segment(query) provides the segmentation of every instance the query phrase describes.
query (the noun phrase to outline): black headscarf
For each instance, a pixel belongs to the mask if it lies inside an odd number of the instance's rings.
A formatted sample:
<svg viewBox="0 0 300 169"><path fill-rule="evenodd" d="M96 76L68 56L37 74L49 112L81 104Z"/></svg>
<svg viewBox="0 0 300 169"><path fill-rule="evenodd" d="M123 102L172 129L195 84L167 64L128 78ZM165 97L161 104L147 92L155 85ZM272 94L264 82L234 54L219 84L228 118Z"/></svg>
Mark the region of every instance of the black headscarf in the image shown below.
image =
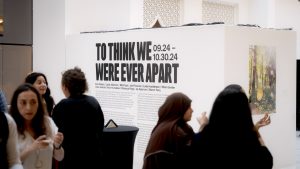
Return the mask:
<svg viewBox="0 0 300 169"><path fill-rule="evenodd" d="M156 152L162 151L174 154L174 159L179 159L183 152L185 148L190 142L194 134L193 130L187 123L183 118L185 113L191 105L191 99L182 93L173 93L167 97L165 101L158 111L158 117L159 115L158 121L151 134L145 154L144 162L144 166L148 165L149 161L146 160L150 155ZM174 161L174 163L168 166L174 165L178 161Z"/></svg>

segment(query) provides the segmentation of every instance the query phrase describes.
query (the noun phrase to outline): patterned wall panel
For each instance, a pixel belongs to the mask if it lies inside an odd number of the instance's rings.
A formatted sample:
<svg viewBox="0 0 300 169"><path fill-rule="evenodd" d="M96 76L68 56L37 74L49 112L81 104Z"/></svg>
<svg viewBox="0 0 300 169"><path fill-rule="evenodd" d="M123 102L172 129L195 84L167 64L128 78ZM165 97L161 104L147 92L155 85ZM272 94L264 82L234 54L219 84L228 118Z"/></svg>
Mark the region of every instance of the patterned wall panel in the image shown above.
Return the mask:
<svg viewBox="0 0 300 169"><path fill-rule="evenodd" d="M180 0L144 0L144 6L143 10L144 10L143 22L143 26L144 28L148 28L152 27L155 23L157 19L158 19L161 25L161 26L165 27L172 26L178 26L180 23Z"/></svg>
<svg viewBox="0 0 300 169"><path fill-rule="evenodd" d="M222 22L223 22L226 24L236 24L234 23L235 19L235 5L225 4L221 2L207 1L203 1L202 4L202 15L203 23Z"/></svg>

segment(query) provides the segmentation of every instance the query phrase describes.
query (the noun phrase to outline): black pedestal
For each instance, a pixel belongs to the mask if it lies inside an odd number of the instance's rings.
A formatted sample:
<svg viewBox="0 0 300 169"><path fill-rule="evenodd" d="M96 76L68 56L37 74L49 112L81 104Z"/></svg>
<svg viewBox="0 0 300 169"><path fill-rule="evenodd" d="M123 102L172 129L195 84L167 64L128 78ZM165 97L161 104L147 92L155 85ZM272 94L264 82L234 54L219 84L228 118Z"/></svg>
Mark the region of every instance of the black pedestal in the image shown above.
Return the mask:
<svg viewBox="0 0 300 169"><path fill-rule="evenodd" d="M297 75L296 90L296 130L299 131L300 131L300 61L298 58L297 63Z"/></svg>
<svg viewBox="0 0 300 169"><path fill-rule="evenodd" d="M103 168L114 169L132 169L133 167L134 144L137 133L139 129L137 127L129 126L119 126L115 128L105 128L103 134L103 147L104 163L105 167Z"/></svg>

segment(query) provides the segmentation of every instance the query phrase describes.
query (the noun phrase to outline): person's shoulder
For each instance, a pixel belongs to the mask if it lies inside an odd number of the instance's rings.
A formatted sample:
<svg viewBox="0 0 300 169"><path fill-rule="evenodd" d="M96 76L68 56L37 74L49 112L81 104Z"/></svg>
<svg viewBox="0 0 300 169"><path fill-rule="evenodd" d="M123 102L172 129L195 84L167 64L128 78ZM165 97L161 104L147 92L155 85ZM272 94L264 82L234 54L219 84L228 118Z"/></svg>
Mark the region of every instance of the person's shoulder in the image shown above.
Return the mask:
<svg viewBox="0 0 300 169"><path fill-rule="evenodd" d="M92 95L87 94L83 94L83 96L87 98L91 98L95 99L96 98Z"/></svg>
<svg viewBox="0 0 300 169"><path fill-rule="evenodd" d="M71 100L68 98L64 98L62 99L57 103L63 103L69 101L67 100Z"/></svg>
<svg viewBox="0 0 300 169"><path fill-rule="evenodd" d="M15 122L12 116L8 113L4 113L9 124L10 123L15 123Z"/></svg>
<svg viewBox="0 0 300 169"><path fill-rule="evenodd" d="M65 98L61 99L56 105L55 103L55 107L58 106L66 104L70 102L70 99L68 98Z"/></svg>
<svg viewBox="0 0 300 169"><path fill-rule="evenodd" d="M98 102L98 101L94 96L90 95L85 95L86 98L90 101L94 102Z"/></svg>
<svg viewBox="0 0 300 169"><path fill-rule="evenodd" d="M68 100L67 98L63 98L65 99L61 99L58 103L54 105L52 112L52 117L54 112L55 113L57 111L61 111L61 109L63 109L67 106L69 101Z"/></svg>
<svg viewBox="0 0 300 169"><path fill-rule="evenodd" d="M16 128L16 126L17 126L15 121L12 116L8 113L4 113L6 117L9 128Z"/></svg>
<svg viewBox="0 0 300 169"><path fill-rule="evenodd" d="M57 127L54 121L51 117L46 115L47 116L44 116L46 124L48 124L48 125L50 128L52 130L56 130ZM55 131L53 131L51 131L53 132Z"/></svg>
<svg viewBox="0 0 300 169"><path fill-rule="evenodd" d="M44 116L45 121L51 122L52 121L53 121L51 117L47 115Z"/></svg>
<svg viewBox="0 0 300 169"><path fill-rule="evenodd" d="M44 118L44 120L46 124L50 124L51 127L52 123L54 123L53 119L51 117L47 115L45 115Z"/></svg>

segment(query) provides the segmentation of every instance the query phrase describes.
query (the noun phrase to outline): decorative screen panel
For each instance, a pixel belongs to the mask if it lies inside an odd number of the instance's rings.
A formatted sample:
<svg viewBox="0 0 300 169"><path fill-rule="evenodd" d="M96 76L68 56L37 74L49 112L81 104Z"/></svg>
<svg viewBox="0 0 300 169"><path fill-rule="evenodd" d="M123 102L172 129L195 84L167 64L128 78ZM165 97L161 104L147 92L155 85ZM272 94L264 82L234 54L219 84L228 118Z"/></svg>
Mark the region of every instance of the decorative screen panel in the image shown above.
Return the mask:
<svg viewBox="0 0 300 169"><path fill-rule="evenodd" d="M158 19L160 24L160 25L164 27L173 26L178 26L180 23L180 0L144 0L144 6L143 11L144 9L144 15L143 24L144 28L149 28L153 26L156 22Z"/></svg>
<svg viewBox="0 0 300 169"><path fill-rule="evenodd" d="M202 11L203 23L222 22L223 22L226 24L234 24L235 16L235 6L219 2L207 1L203 1L202 7Z"/></svg>

